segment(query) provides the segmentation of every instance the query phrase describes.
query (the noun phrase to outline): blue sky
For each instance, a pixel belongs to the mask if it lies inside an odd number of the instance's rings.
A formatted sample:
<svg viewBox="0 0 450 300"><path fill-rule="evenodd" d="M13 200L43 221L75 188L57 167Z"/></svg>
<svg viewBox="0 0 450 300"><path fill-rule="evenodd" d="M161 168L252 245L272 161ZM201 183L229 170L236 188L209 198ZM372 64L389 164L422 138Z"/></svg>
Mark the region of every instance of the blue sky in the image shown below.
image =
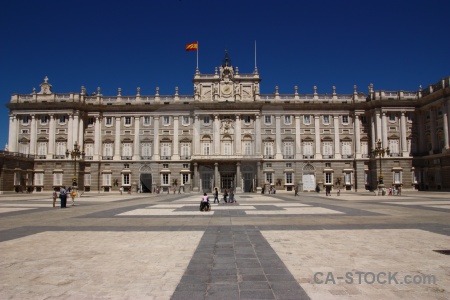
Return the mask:
<svg viewBox="0 0 450 300"><path fill-rule="evenodd" d="M354 83L361 92L367 93L367 86L372 82L376 90L395 90L416 91L420 84L424 87L450 75L450 41L448 37L450 0L372 1L321 0L311 1L182 0L140 1L56 1L19 0L3 2L0 14L0 127L0 150L8 142L8 110L4 105L10 101L11 93L28 94L42 82L47 75L55 93L80 92L83 85L90 94L100 86L104 95L117 95L117 89L122 87L122 95L135 95L137 87L141 87L141 95L153 95L158 85L161 95L172 95L178 85L181 94L193 94L192 79L196 64L196 52L184 52L185 44L199 40L199 68L201 73L213 73L216 66L220 65L226 48L239 73L251 73L254 68L254 42L257 41L257 64L262 80L260 93L271 94L278 85L280 93L293 93L294 86L298 84L300 93L312 93L315 84L319 93L331 93L334 85L339 93L352 93Z"/></svg>

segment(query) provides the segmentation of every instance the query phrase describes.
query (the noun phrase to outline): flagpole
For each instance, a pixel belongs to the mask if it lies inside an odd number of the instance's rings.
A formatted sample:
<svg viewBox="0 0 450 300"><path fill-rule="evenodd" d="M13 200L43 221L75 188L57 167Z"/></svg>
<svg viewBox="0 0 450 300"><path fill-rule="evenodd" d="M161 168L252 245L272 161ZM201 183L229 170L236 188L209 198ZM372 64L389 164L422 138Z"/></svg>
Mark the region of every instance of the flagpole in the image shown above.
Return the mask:
<svg viewBox="0 0 450 300"><path fill-rule="evenodd" d="M197 43L197 52L196 50L197 54L197 66L196 67L198 71L198 55L199 49L198 40Z"/></svg>

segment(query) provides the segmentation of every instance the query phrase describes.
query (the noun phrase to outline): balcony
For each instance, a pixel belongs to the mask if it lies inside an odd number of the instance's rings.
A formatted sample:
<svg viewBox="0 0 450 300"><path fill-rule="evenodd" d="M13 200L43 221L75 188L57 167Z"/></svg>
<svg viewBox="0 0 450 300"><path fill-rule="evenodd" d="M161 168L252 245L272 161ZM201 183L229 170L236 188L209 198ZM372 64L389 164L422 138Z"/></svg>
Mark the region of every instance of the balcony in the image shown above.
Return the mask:
<svg viewBox="0 0 450 300"><path fill-rule="evenodd" d="M342 155L343 160L344 159L348 159L353 158L353 154L349 154L351 155Z"/></svg>
<svg viewBox="0 0 450 300"><path fill-rule="evenodd" d="M294 155L283 155L283 159L294 159Z"/></svg>
<svg viewBox="0 0 450 300"><path fill-rule="evenodd" d="M113 160L113 156L102 156L102 160Z"/></svg>
<svg viewBox="0 0 450 300"><path fill-rule="evenodd" d="M303 159L314 159L314 155L303 155Z"/></svg>
<svg viewBox="0 0 450 300"><path fill-rule="evenodd" d="M190 160L191 158L191 156L181 156L180 159L183 160Z"/></svg>
<svg viewBox="0 0 450 300"><path fill-rule="evenodd" d="M401 157L404 155L401 153L392 153L392 152L388 155L391 157Z"/></svg>
<svg viewBox="0 0 450 300"><path fill-rule="evenodd" d="M151 156L141 156L141 160L151 160Z"/></svg>
<svg viewBox="0 0 450 300"><path fill-rule="evenodd" d="M121 159L124 160L132 160L132 156L121 156Z"/></svg>
<svg viewBox="0 0 450 300"><path fill-rule="evenodd" d="M65 159L65 155L53 155L53 159Z"/></svg>
<svg viewBox="0 0 450 300"><path fill-rule="evenodd" d="M263 155L263 159L274 159L274 155Z"/></svg>
<svg viewBox="0 0 450 300"><path fill-rule="evenodd" d="M37 155L37 157L35 158L40 159L46 159L46 155Z"/></svg>
<svg viewBox="0 0 450 300"><path fill-rule="evenodd" d="M85 160L93 160L93 156L85 156Z"/></svg>
<svg viewBox="0 0 450 300"><path fill-rule="evenodd" d="M171 160L171 156L160 156L160 160Z"/></svg>
<svg viewBox="0 0 450 300"><path fill-rule="evenodd" d="M323 159L331 159L335 156L332 155L323 155Z"/></svg>

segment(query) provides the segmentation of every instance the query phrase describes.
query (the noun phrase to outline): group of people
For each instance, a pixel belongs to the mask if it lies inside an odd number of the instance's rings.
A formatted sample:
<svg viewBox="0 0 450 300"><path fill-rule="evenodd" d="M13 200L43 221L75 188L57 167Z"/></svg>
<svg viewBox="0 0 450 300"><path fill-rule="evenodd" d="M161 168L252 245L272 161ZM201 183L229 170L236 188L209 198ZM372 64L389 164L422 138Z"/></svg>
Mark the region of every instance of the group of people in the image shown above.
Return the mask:
<svg viewBox="0 0 450 300"><path fill-rule="evenodd" d="M228 191L228 189L224 189L223 197L223 201L226 203L234 203L236 202L233 190ZM219 197L219 193L217 188L215 188L214 193L214 202L215 204L217 200L218 205L220 202Z"/></svg>
<svg viewBox="0 0 450 300"><path fill-rule="evenodd" d="M56 188L53 192L53 206L55 209L56 205L56 199L60 197L60 207L63 208L67 208L67 200L68 194L71 198L73 207L75 204L75 199L77 195L76 191L73 187L69 187L67 188L64 186L60 187L59 196L56 190Z"/></svg>
<svg viewBox="0 0 450 300"><path fill-rule="evenodd" d="M233 190L227 191L229 190L225 189L223 195L223 201L226 203L237 203L236 199L235 198ZM210 208L209 198L207 194L208 193L204 193L201 200L200 207L200 211L208 211L212 208ZM217 188L216 187L213 194L214 196L214 203L215 203L219 204L220 202L219 196L219 192Z"/></svg>

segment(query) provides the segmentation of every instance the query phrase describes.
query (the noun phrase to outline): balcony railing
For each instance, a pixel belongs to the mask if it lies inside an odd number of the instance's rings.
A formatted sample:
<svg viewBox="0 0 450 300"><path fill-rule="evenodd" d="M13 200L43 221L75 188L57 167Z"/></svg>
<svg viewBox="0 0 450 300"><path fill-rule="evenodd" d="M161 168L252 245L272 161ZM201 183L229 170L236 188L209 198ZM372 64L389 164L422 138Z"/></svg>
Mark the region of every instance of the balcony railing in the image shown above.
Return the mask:
<svg viewBox="0 0 450 300"><path fill-rule="evenodd" d="M102 160L112 160L113 158L113 156L102 156Z"/></svg>
<svg viewBox="0 0 450 300"><path fill-rule="evenodd" d="M171 156L160 156L160 159L163 160L171 160Z"/></svg>
<svg viewBox="0 0 450 300"><path fill-rule="evenodd" d="M390 153L390 155L388 156L393 157L401 157L404 155L401 153Z"/></svg>
<svg viewBox="0 0 450 300"><path fill-rule="evenodd" d="M53 159L65 159L65 155L53 155Z"/></svg>
<svg viewBox="0 0 450 300"><path fill-rule="evenodd" d="M331 159L335 156L332 155L323 155L323 159Z"/></svg>
<svg viewBox="0 0 450 300"><path fill-rule="evenodd" d="M286 159L294 159L294 155L283 155L283 158Z"/></svg>
<svg viewBox="0 0 450 300"><path fill-rule="evenodd" d="M141 160L151 160L151 156L141 156Z"/></svg>
<svg viewBox="0 0 450 300"><path fill-rule="evenodd" d="M46 159L46 155L37 155L37 157L35 158L40 159Z"/></svg>
<svg viewBox="0 0 450 300"><path fill-rule="evenodd" d="M348 154L350 155L342 155L342 158L353 158L353 154Z"/></svg>
<svg viewBox="0 0 450 300"><path fill-rule="evenodd" d="M93 156L85 156L85 160L93 160Z"/></svg>
<svg viewBox="0 0 450 300"><path fill-rule="evenodd" d="M303 155L303 159L314 159L314 155Z"/></svg>
<svg viewBox="0 0 450 300"><path fill-rule="evenodd" d="M263 158L266 159L274 159L274 155L263 155Z"/></svg>
<svg viewBox="0 0 450 300"><path fill-rule="evenodd" d="M180 159L183 160L187 160L191 159L191 156L181 156Z"/></svg>
<svg viewBox="0 0 450 300"><path fill-rule="evenodd" d="M121 159L124 160L132 160L132 156L122 156Z"/></svg>

